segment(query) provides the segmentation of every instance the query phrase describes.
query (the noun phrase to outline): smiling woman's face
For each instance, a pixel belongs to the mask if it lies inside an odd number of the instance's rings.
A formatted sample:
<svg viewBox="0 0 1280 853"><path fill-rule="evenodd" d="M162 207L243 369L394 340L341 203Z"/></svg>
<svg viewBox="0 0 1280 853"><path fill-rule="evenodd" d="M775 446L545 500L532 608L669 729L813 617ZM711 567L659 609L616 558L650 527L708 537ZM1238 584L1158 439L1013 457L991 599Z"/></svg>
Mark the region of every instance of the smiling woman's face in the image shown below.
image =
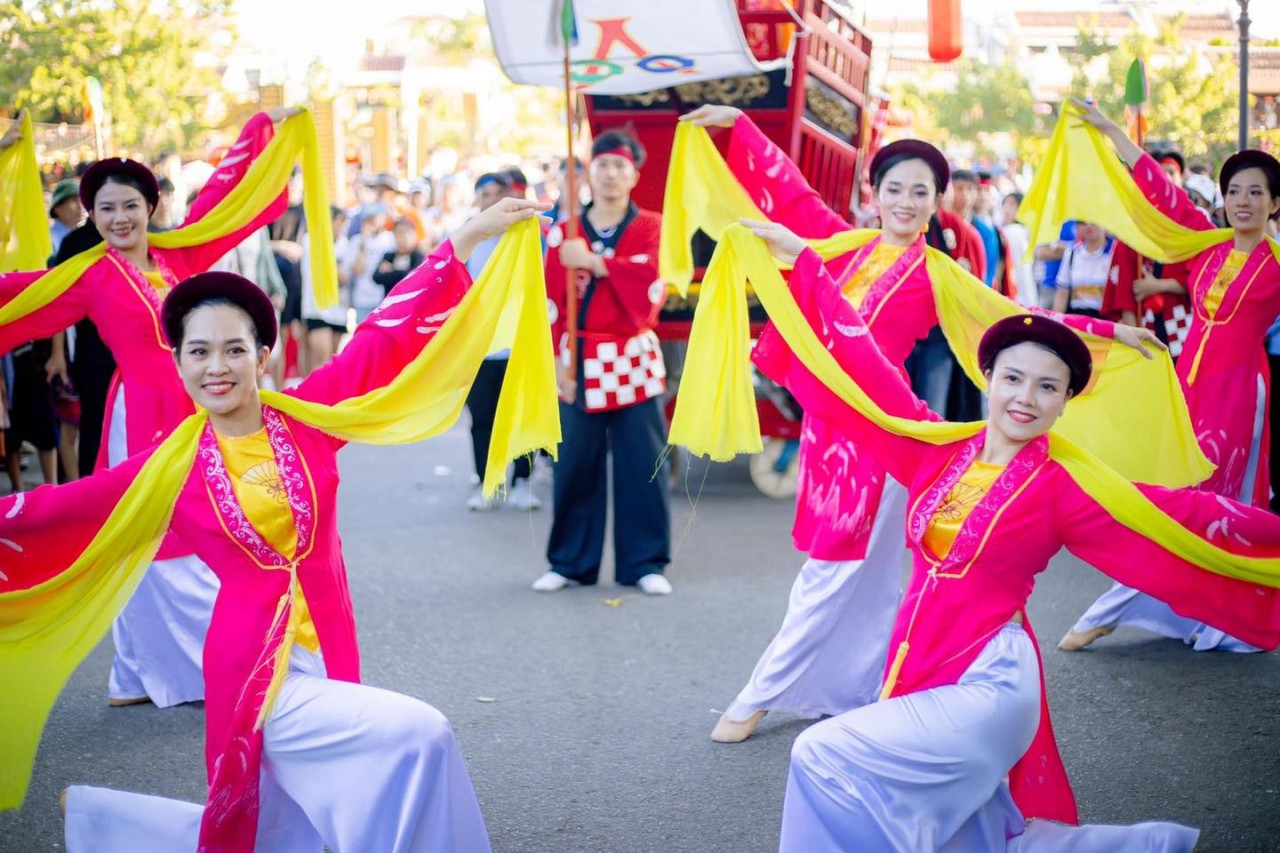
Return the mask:
<svg viewBox="0 0 1280 853"><path fill-rule="evenodd" d="M123 253L128 253L147 241L146 230L151 211L142 193L132 186L107 181L99 189L94 198L93 207L90 214L96 228L108 245Z"/></svg>
<svg viewBox="0 0 1280 853"><path fill-rule="evenodd" d="M1069 389L1070 372L1066 363L1054 352L1035 343L1025 341L1001 351L987 375L989 400L988 429L997 431L1012 443L1023 444L1049 432L1070 398Z"/></svg>
<svg viewBox="0 0 1280 853"><path fill-rule="evenodd" d="M885 172L877 188L877 196L883 230L901 239L913 239L925 229L936 208L937 196L935 178L932 171L924 161L919 159L908 159L894 165Z"/></svg>
<svg viewBox="0 0 1280 853"><path fill-rule="evenodd" d="M183 340L177 351L177 365L186 390L194 402L208 410L215 420L239 417L259 403L257 393L258 380L264 375L270 351L257 345L251 320L244 310L229 304L210 304L196 307L185 317Z"/></svg>

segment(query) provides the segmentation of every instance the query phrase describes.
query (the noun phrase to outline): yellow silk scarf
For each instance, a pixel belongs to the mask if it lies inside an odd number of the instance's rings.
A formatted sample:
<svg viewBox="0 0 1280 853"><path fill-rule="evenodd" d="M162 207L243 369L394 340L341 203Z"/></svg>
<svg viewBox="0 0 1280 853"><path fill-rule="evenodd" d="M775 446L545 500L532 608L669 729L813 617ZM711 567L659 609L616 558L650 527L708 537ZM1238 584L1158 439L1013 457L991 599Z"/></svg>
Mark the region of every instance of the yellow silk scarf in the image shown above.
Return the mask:
<svg viewBox="0 0 1280 853"><path fill-rule="evenodd" d="M243 178L217 205L198 221L175 230L147 235L150 245L162 249L176 249L202 245L246 226L275 200L284 189L295 164L301 158L303 167L304 207L310 235L310 257L318 307L326 307L338 303L337 275L328 198L320 166L316 129L310 112L304 111L283 121L273 138L255 160ZM99 244L50 270L37 282L0 308L0 325L11 323L51 303L64 293L95 263L105 254L105 245ZM45 265L43 257L36 269Z"/></svg>
<svg viewBox="0 0 1280 853"><path fill-rule="evenodd" d="M1232 229L1194 231L1171 219L1149 202L1102 132L1083 121L1081 110L1068 100L1056 126L1047 152L1019 209L1019 219L1030 228L1029 253L1038 245L1058 242L1060 225L1072 219L1099 224L1142 256L1166 263L1185 261L1218 244L1233 239ZM1280 244L1268 237L1272 251L1280 262Z"/></svg>
<svg viewBox="0 0 1280 853"><path fill-rule="evenodd" d="M341 439L374 444L400 444L435 436L454 424L483 358L495 350L511 348L511 360L500 396L485 486L490 495L498 489L510 460L542 447L554 454L561 437L538 225L532 220L515 225L500 243L479 278L426 348L387 385L330 407L267 391L261 392L262 403ZM44 722L67 677L100 640L127 601L157 551L191 467L208 414L202 410L183 421L148 460L83 554L68 569L41 585L18 592L0 594L0 683L9 687L0 691L0 809L16 807L24 797Z"/></svg>
<svg viewBox="0 0 1280 853"><path fill-rule="evenodd" d="M1149 361L1130 348L1096 336L1082 335L1094 353L1094 378L1088 394L1073 402L1056 429L1134 481L1176 487L1199 483L1214 470L1197 443L1171 360L1164 353ZM741 241L720 241L701 285L678 401L671 428L672 442L719 460L762 449L748 364L750 343L746 308L737 291L744 279L754 283L778 266L767 254L752 253L750 262L740 254ZM675 148L688 158L682 161L673 155L663 222L662 273L669 282L687 281L692 269L687 240L700 228L716 239L736 227L737 218L766 219L748 198L703 129L685 123L677 127ZM976 355L984 330L1003 317L1023 313L1023 309L979 282L944 253L927 247L926 262L940 323L953 351L970 378L981 387L986 387ZM880 232L856 229L808 243L825 261L844 255L870 242ZM672 185L683 194L672 196Z"/></svg>
<svg viewBox="0 0 1280 853"><path fill-rule="evenodd" d="M732 227L723 232L721 244L731 246L773 322L794 353L827 388L877 426L895 434L938 445L969 439L985 426L981 423L923 422L896 417L884 412L845 372L809 326L762 242L743 227ZM1056 428L1050 434L1050 456L1067 470L1074 480L1118 522L1152 540L1179 557L1221 575L1270 587L1280 587L1280 558L1245 557L1217 548L1178 523L1144 497L1134 484L1091 453L1072 442ZM729 298L745 301L745 279L728 276L712 285L733 291ZM695 361L690 351L678 406L690 405L703 410L698 394L684 395L689 379L688 366ZM714 420L713 429L729 428L721 412L703 411L702 416ZM1083 403L1086 397L1070 402L1068 410ZM671 443L684 443L673 431Z"/></svg>
<svg viewBox="0 0 1280 853"><path fill-rule="evenodd" d="M0 273L21 270L38 270L44 268L53 250L44 203L43 189L36 157L31 117L28 111L23 114L20 140L0 152Z"/></svg>

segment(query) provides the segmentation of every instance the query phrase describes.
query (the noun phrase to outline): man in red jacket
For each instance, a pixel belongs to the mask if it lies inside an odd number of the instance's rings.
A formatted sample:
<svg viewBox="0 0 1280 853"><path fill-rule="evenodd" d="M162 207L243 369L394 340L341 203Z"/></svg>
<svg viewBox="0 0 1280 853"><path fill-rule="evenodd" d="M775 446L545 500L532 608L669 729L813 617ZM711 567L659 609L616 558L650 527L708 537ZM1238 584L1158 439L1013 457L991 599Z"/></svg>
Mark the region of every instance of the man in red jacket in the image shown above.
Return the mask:
<svg viewBox="0 0 1280 853"><path fill-rule="evenodd" d="M557 360L563 440L555 470L553 521L547 552L550 569L533 583L534 590L546 592L597 583L604 542L609 461L612 456L615 574L617 584L639 586L646 594L663 595L673 591L663 572L670 559L670 523L665 477L654 475L665 447L665 425L659 399L665 388L665 369L655 328L667 289L657 272L661 216L638 208L630 199L644 161L644 149L632 136L611 130L595 139L588 175L593 201L583 207L579 221L582 237L567 238L562 224L548 232L546 277ZM570 346L566 299L569 273L577 302L576 353Z"/></svg>

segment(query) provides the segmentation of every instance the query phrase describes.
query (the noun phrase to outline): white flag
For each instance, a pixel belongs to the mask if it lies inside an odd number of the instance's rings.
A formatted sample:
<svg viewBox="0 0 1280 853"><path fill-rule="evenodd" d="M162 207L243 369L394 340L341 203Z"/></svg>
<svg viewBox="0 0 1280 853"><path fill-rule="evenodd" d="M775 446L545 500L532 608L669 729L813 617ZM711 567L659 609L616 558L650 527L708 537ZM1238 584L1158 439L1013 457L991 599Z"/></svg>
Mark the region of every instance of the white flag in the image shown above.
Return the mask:
<svg viewBox="0 0 1280 853"><path fill-rule="evenodd" d="M785 59L761 64L754 59L746 42L734 0L571 0L578 38L570 47L570 74L574 85L591 94L632 94L704 80L737 77L763 73L785 65ZM567 0L486 0L486 9L497 56L506 74L517 84L563 87L563 11Z"/></svg>

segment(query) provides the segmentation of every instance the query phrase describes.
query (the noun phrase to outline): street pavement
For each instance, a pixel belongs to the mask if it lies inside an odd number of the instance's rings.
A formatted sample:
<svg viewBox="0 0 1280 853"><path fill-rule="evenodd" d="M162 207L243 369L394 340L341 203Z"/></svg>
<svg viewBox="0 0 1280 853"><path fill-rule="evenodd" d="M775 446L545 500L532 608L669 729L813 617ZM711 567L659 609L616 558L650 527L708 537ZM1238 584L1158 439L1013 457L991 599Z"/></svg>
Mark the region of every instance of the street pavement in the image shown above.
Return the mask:
<svg viewBox="0 0 1280 853"><path fill-rule="evenodd" d="M707 738L718 712L734 697L780 621L801 558L789 547L790 506L755 493L743 462L710 467L694 464L672 494L675 596L655 599L611 584L550 594L533 593L527 586L541 572L550 512L468 513L470 450L465 428L458 428L431 442L403 448L351 447L344 452L341 524L361 640L365 681L424 698L452 720L484 811L495 851L537 853L747 853L776 850L790 744L807 722L777 713L744 745L718 745ZM1109 581L1065 554L1043 575L1029 612L1041 639L1055 728L1086 822L1174 820L1203 828L1201 851L1280 851L1280 659L1273 655L1196 654L1174 642L1123 629L1082 654L1059 653L1055 642ZM74 674L50 718L25 806L0 816L0 852L62 850L57 793L79 782L200 801L204 792L202 708L107 708L104 695L111 650L109 639ZM549 483L539 482L536 488L549 505ZM333 779L334 785L359 785L359 779Z"/></svg>

